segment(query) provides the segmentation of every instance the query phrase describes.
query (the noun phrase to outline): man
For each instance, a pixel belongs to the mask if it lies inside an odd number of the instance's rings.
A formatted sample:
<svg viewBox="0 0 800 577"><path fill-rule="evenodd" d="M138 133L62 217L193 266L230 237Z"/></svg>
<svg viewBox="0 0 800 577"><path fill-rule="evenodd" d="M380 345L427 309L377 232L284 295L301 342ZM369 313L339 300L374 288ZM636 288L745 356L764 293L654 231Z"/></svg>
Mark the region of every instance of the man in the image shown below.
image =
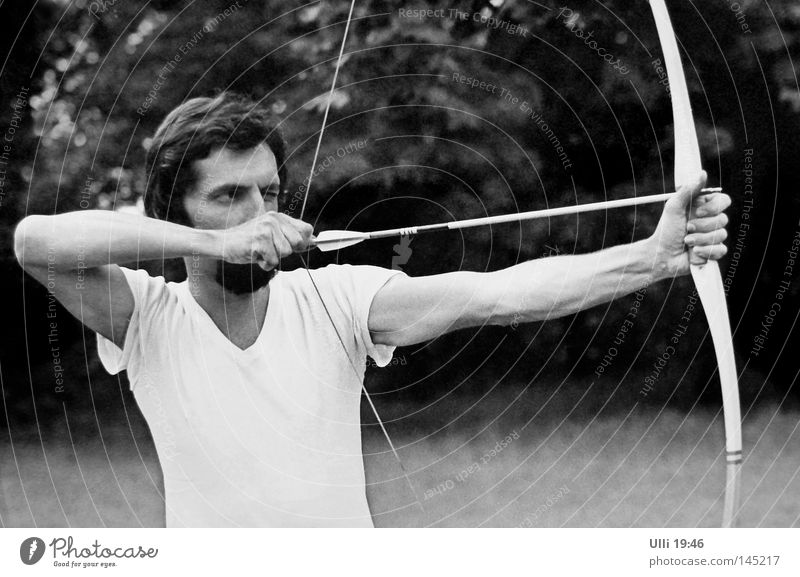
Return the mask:
<svg viewBox="0 0 800 577"><path fill-rule="evenodd" d="M151 429L164 473L167 526L371 526L361 450L359 407L366 357L385 367L396 346L412 345L464 327L542 320L567 315L635 291L657 280L688 274L690 259L719 259L725 254L726 194L699 195L706 175L667 203L655 234L646 240L589 254L538 259L492 273L456 272L413 279L400 272L369 266L331 266L311 271L275 272L281 258L307 249L312 241L312 226L278 212L278 199L286 182L284 144L267 115L247 99L225 92L216 97L192 99L170 113L156 132L147 155L146 217L105 211L87 211L25 218L15 231L15 253L26 271L49 287L68 310L98 334L98 353L111 374L126 369L133 393ZM189 280L173 284L119 264L176 257L184 258Z"/></svg>

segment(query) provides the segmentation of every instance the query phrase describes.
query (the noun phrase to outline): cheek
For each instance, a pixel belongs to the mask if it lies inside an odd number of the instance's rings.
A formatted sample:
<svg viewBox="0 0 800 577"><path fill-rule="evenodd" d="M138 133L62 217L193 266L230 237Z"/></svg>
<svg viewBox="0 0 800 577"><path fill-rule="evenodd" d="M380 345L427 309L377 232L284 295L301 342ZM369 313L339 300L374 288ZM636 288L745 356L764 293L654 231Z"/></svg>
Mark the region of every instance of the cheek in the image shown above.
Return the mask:
<svg viewBox="0 0 800 577"><path fill-rule="evenodd" d="M220 228L229 228L243 223L255 218L261 214L270 211L277 211L277 202L273 199L262 200L260 196L252 199L248 202L240 202L234 203L229 206L224 207L220 224Z"/></svg>
<svg viewBox="0 0 800 577"><path fill-rule="evenodd" d="M188 225L194 228L198 228L202 229L207 228L211 228L207 225L208 217L208 209L206 204L193 199L184 199L183 206L185 214L188 219Z"/></svg>
<svg viewBox="0 0 800 577"><path fill-rule="evenodd" d="M195 228L202 229L217 229L224 228L225 217L225 213L208 205L204 205L196 208L192 211L187 213Z"/></svg>
<svg viewBox="0 0 800 577"><path fill-rule="evenodd" d="M199 229L223 229L238 224L239 217L236 213L235 207L231 206L224 206L218 203L210 202L187 202L185 206L187 214L192 226Z"/></svg>

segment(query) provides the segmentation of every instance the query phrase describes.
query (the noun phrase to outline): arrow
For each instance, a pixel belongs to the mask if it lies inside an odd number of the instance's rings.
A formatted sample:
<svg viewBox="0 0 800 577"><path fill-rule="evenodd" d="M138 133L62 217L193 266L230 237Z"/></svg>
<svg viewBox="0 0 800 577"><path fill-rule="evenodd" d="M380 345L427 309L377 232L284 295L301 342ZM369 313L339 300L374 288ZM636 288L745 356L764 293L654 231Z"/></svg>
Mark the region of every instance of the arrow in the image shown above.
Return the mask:
<svg viewBox="0 0 800 577"><path fill-rule="evenodd" d="M368 232L333 230L321 232L312 242L322 252L334 251L354 245L367 240L415 235L445 230L452 230L554 217L654 203L665 202L677 193L673 192L654 195L598 202L579 205L524 212L425 225ZM707 193L721 192L722 188L706 188L701 191Z"/></svg>

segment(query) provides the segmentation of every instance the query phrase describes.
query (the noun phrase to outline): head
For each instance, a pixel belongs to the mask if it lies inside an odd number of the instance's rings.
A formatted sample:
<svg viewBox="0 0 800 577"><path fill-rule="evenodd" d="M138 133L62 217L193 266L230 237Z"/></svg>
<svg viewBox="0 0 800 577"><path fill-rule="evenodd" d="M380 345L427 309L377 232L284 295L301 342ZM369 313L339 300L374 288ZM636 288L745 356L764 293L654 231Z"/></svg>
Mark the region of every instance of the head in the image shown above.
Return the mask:
<svg viewBox="0 0 800 577"><path fill-rule="evenodd" d="M220 229L235 226L269 210L279 210L279 201L285 194L287 179L285 142L270 112L251 99L232 92L223 92L215 97L195 98L183 103L169 113L154 134L146 159L147 181L144 203L147 216L195 228ZM235 265L219 261L214 264L216 281L229 291L239 294L253 291L266 285L275 272L265 271L256 265Z"/></svg>

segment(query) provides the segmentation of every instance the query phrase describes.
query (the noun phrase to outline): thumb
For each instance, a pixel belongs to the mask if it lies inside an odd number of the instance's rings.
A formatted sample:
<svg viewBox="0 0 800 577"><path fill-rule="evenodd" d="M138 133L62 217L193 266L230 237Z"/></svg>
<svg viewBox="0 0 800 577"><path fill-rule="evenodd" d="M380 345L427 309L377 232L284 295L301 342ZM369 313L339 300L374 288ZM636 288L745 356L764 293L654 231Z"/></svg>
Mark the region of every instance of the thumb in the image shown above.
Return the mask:
<svg viewBox="0 0 800 577"><path fill-rule="evenodd" d="M707 175L705 171L701 171L691 182L685 183L677 189L677 194L668 201L665 206L665 211L669 211L678 214L694 216L689 211L695 199L702 194L702 190L705 186L707 181Z"/></svg>

